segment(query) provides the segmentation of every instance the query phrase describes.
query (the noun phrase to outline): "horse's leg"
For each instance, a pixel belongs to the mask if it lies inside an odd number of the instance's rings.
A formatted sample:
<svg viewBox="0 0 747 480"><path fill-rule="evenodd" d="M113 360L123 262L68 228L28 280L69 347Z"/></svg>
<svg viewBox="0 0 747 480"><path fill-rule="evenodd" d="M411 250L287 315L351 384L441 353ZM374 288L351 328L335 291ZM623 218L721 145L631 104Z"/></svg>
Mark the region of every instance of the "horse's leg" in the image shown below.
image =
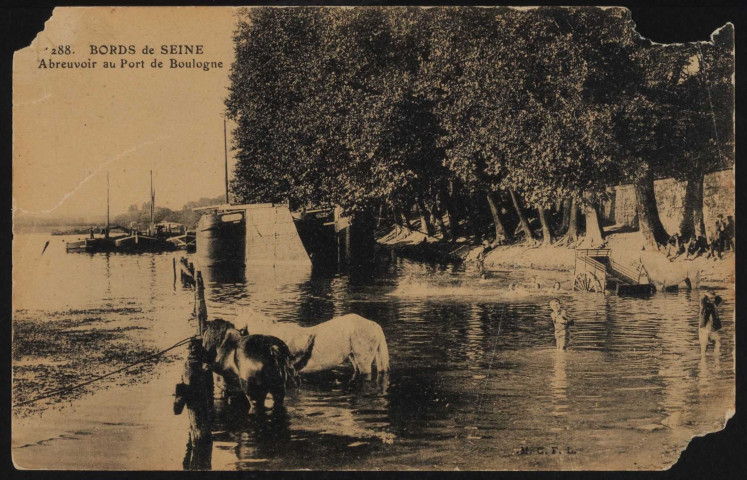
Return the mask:
<svg viewBox="0 0 747 480"><path fill-rule="evenodd" d="M250 405L249 411L263 411L265 400L267 393L267 389L256 385L257 384L250 384L247 379L240 378L240 383L243 391Z"/></svg>
<svg viewBox="0 0 747 480"><path fill-rule="evenodd" d="M265 411L265 402L268 391L262 388L252 388L247 395L251 404L251 408L257 413Z"/></svg>
<svg viewBox="0 0 747 480"><path fill-rule="evenodd" d="M273 398L273 409L276 409L282 407L284 403L285 394L286 394L284 386L279 386L270 391Z"/></svg>
<svg viewBox="0 0 747 480"><path fill-rule="evenodd" d="M353 375L351 379L351 380L355 379L360 371L360 367L355 355L352 351L351 352L348 357L353 367Z"/></svg>
<svg viewBox="0 0 747 480"><path fill-rule="evenodd" d="M224 377L217 373L213 372L213 383L214 387L213 394L213 398L216 399L225 400L227 396L227 383Z"/></svg>
<svg viewBox="0 0 747 480"><path fill-rule="evenodd" d="M362 374L366 378L370 378L374 356L372 352L364 351L368 349L368 346L364 345L357 345L363 348L356 348L356 351L351 354L355 356L358 368L358 373Z"/></svg>
<svg viewBox="0 0 747 480"><path fill-rule="evenodd" d="M361 355L356 356L358 363L358 367L359 367L358 371L365 379L370 380L372 371L373 356L370 357Z"/></svg>
<svg viewBox="0 0 747 480"><path fill-rule="evenodd" d="M358 367L358 372L363 375L365 379L370 379L373 364L375 357L375 351L376 345L369 340L359 338L355 340L351 339L351 355L355 356Z"/></svg>

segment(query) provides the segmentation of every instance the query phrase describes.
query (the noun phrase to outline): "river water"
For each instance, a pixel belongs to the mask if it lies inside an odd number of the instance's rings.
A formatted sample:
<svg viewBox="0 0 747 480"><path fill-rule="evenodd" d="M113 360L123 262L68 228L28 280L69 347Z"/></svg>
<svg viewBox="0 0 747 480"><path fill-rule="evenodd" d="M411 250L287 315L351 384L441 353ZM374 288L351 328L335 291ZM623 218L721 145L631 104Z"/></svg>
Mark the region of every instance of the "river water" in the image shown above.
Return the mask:
<svg viewBox="0 0 747 480"><path fill-rule="evenodd" d="M372 271L325 274L289 270L235 271L204 269L208 315L232 320L248 311L308 327L345 313L356 313L380 323L388 340L392 373L376 381L351 380L352 368L347 364L329 372L303 376L303 385L288 394L285 415L254 415L227 409L214 418L213 470L338 469L390 470L409 469L660 469L673 464L692 436L720 429L734 402L733 290L721 288L722 352L700 355L697 332L698 291L662 294L643 299L564 291L530 290L508 291L508 283L569 284L569 272L494 271L486 281L464 266L424 264L389 258ZM191 317L194 293L173 282L172 259L180 253L131 255L65 254L64 237L20 233L14 240L14 401L33 398L54 387L79 382L166 347L195 332L196 323ZM13 411L12 456L18 468L93 469L181 469L188 435L187 414L176 416L172 410L174 385L179 381L187 349L181 347L149 366L108 378L75 391ZM568 351L556 352L548 302L556 296L573 320Z"/></svg>

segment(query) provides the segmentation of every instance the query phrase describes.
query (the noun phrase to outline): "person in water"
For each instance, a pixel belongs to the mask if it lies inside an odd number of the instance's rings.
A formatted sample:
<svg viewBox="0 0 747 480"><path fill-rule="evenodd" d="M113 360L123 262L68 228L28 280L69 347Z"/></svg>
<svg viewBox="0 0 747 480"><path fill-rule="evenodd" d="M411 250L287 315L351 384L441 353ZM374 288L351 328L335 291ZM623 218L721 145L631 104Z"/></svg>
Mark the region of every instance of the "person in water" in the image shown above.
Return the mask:
<svg viewBox="0 0 747 480"><path fill-rule="evenodd" d="M721 324L718 312L717 307L721 302L721 296L715 295L712 301L707 293L701 300L699 316L699 338L701 350L701 355L705 357L706 349L711 340L714 342L714 352L718 357L720 350L720 335L717 331L721 329Z"/></svg>
<svg viewBox="0 0 747 480"><path fill-rule="evenodd" d="M571 325L573 325L573 321L566 316L566 312L562 308L558 299L554 299L550 301L551 317L554 327L554 333L556 341L556 348L559 350L565 350L568 342L568 330Z"/></svg>

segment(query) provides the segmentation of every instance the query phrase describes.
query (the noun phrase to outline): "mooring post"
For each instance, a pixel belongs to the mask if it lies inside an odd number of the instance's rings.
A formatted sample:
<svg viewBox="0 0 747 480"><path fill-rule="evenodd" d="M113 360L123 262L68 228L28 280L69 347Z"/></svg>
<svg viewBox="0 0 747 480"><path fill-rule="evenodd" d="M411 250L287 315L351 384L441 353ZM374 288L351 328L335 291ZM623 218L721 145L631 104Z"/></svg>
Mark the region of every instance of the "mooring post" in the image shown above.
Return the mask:
<svg viewBox="0 0 747 480"><path fill-rule="evenodd" d="M195 314L198 321L199 333L200 337L204 332L207 319L207 310L204 291L204 282L200 271L196 271L195 308Z"/></svg>
<svg viewBox="0 0 747 480"><path fill-rule="evenodd" d="M213 444L211 424L211 416L213 405L213 374L205 364L206 354L202 345L202 337L207 319L207 311L204 294L204 283L201 274L198 270L195 282L195 315L198 321L198 336L192 339L189 344L189 354L185 365L181 383L177 384L174 405L174 413L178 415L187 407L190 426L183 466L185 470L207 470L211 469L212 448Z"/></svg>
<svg viewBox="0 0 747 480"><path fill-rule="evenodd" d="M200 338L193 338L189 345L189 353L182 377L182 383L177 384L174 405L174 413L179 416L186 405L190 424L188 439L183 465L185 470L206 470L211 468L212 447L211 414L213 406L213 381L212 374L203 364L205 356Z"/></svg>
<svg viewBox="0 0 747 480"><path fill-rule="evenodd" d="M194 271L193 265L189 263L185 257L181 257L179 261L180 274L180 278L183 286L195 286Z"/></svg>
<svg viewBox="0 0 747 480"><path fill-rule="evenodd" d="M173 288L176 289L176 257L172 257L172 261L173 279Z"/></svg>

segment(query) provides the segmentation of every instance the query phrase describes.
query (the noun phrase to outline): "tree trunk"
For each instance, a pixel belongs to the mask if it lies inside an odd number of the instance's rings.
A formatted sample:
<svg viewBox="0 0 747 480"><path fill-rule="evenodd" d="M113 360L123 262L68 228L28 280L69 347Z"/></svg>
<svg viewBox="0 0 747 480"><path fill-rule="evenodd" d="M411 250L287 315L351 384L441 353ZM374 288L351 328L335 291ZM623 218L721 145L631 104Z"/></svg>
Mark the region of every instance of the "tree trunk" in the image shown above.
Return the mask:
<svg viewBox="0 0 747 480"><path fill-rule="evenodd" d="M460 216L463 220L464 229L468 234L477 232L482 225L478 225L475 218L474 212L478 211L474 195L470 195L461 197L457 202L460 206Z"/></svg>
<svg viewBox="0 0 747 480"><path fill-rule="evenodd" d="M533 238L531 230L527 221L521 209L517 196L513 190L509 190L513 205L517 213L519 220L521 228L525 235L527 241L531 241Z"/></svg>
<svg viewBox="0 0 747 480"><path fill-rule="evenodd" d="M693 210L693 223L695 232L695 236L706 236L706 231L704 221L703 209L704 189L703 181L705 176L701 173L696 181L694 209Z"/></svg>
<svg viewBox="0 0 747 480"><path fill-rule="evenodd" d="M456 240L459 232L459 219L454 207L451 197L446 187L443 187L440 193L439 198L445 212L449 219L449 236L451 240Z"/></svg>
<svg viewBox="0 0 747 480"><path fill-rule="evenodd" d="M358 211L351 220L351 225L347 228L349 237L348 246L350 250L349 259L349 265L354 266L371 265L375 260L376 242L375 238L376 224L374 210L370 208L362 211Z"/></svg>
<svg viewBox="0 0 747 480"><path fill-rule="evenodd" d="M404 227L403 223L402 222L402 217L400 214L400 210L397 206L392 208L393 214L393 219L396 226L400 227Z"/></svg>
<svg viewBox="0 0 747 480"><path fill-rule="evenodd" d="M543 245L550 245L552 242L552 236L549 225L549 221L547 217L547 210L542 207L538 207L538 215L541 223L542 229Z"/></svg>
<svg viewBox="0 0 747 480"><path fill-rule="evenodd" d="M400 208L397 209L402 226L409 229L409 230L414 231L414 229L411 223L410 222L406 212L406 209Z"/></svg>
<svg viewBox="0 0 747 480"><path fill-rule="evenodd" d="M666 244L669 237L660 220L658 209L655 196L653 171L647 161L641 162L641 170L639 175L634 182L634 187L636 202L636 210L638 214L639 227L647 243L658 248L658 246Z"/></svg>
<svg viewBox="0 0 747 480"><path fill-rule="evenodd" d="M505 242L508 238L508 236L499 215L499 209L495 198L493 192L488 192L486 195L487 199L491 212L494 224L495 230L495 242Z"/></svg>
<svg viewBox="0 0 747 480"><path fill-rule="evenodd" d="M431 210L434 216L434 219L443 238L444 239L449 239L450 236L444 221L443 218L443 213L439 207L437 202L433 202L431 206Z"/></svg>
<svg viewBox="0 0 747 480"><path fill-rule="evenodd" d="M578 240L579 230L579 209L577 201L572 198L569 209L569 221L567 232L568 242L575 242Z"/></svg>
<svg viewBox="0 0 747 480"><path fill-rule="evenodd" d="M424 233L428 236L433 236L434 232L433 226L429 219L430 213L426 208L425 204L421 197L416 197L416 205L418 209L420 218L421 226L421 232Z"/></svg>
<svg viewBox="0 0 747 480"><path fill-rule="evenodd" d="M571 214L572 200L571 198L564 198L562 201L562 219L560 227L558 234L563 235L567 233L570 225Z"/></svg>
<svg viewBox="0 0 747 480"><path fill-rule="evenodd" d="M586 219L586 241L590 243L590 246L598 246L602 244L604 240L604 232L600 221L600 217L597 204L593 204L585 207L584 211Z"/></svg>
<svg viewBox="0 0 747 480"><path fill-rule="evenodd" d="M705 228L703 218L703 183L704 177L702 169L696 169L696 171L688 178L683 205L683 216L680 223L679 229L680 233L685 240L705 234Z"/></svg>

